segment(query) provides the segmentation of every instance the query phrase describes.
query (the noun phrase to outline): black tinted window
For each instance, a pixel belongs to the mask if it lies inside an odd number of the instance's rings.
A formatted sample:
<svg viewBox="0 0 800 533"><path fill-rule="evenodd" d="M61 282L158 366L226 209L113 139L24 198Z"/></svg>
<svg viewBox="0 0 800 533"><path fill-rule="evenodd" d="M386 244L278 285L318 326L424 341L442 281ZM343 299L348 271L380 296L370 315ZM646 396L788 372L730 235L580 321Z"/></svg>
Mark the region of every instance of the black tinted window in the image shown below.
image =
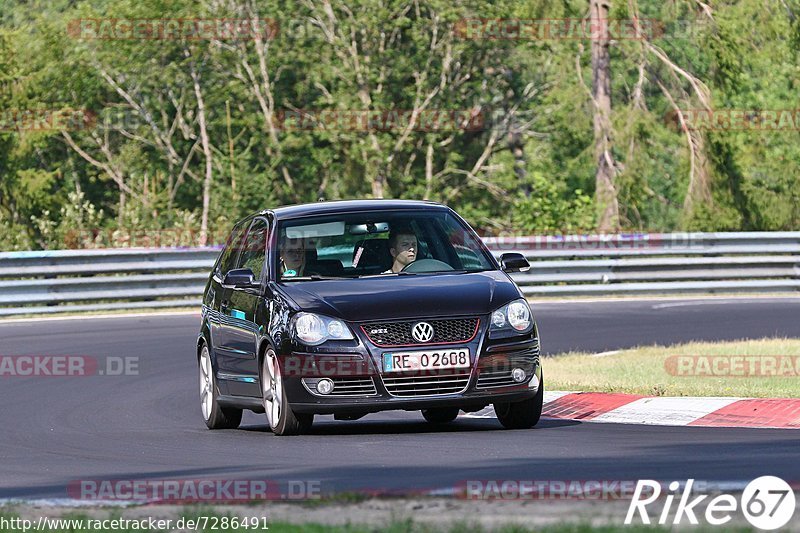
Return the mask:
<svg viewBox="0 0 800 533"><path fill-rule="evenodd" d="M241 248L240 244L243 236L244 225L240 224L235 226L230 235L220 258L218 265L218 272L223 275L234 268L234 264L238 257Z"/></svg>
<svg viewBox="0 0 800 533"><path fill-rule="evenodd" d="M269 228L265 219L256 219L248 232L242 252L238 264L237 268L249 268L255 275L256 279L260 279L265 262L266 246Z"/></svg>

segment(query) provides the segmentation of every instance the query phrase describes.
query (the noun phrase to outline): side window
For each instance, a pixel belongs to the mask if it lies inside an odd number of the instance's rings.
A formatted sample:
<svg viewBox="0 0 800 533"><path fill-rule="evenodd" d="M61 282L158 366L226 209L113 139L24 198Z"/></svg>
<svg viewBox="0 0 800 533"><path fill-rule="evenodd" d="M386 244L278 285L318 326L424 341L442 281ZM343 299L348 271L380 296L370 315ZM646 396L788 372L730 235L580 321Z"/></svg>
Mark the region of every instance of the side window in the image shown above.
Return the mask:
<svg viewBox="0 0 800 533"><path fill-rule="evenodd" d="M241 249L240 243L244 232L245 226L241 224L235 226L230 235L223 251L221 254L218 264L217 272L222 276L232 269Z"/></svg>
<svg viewBox="0 0 800 533"><path fill-rule="evenodd" d="M455 226L443 227L450 244L454 250L460 262L460 267L465 269L472 270L481 269L485 267L474 250L478 249L480 245L476 243L474 238L463 228Z"/></svg>
<svg viewBox="0 0 800 533"><path fill-rule="evenodd" d="M248 232L240 259L239 259L237 268L249 268L254 274L257 280L261 279L263 268L265 264L267 243L269 226L266 220L258 218L254 221Z"/></svg>

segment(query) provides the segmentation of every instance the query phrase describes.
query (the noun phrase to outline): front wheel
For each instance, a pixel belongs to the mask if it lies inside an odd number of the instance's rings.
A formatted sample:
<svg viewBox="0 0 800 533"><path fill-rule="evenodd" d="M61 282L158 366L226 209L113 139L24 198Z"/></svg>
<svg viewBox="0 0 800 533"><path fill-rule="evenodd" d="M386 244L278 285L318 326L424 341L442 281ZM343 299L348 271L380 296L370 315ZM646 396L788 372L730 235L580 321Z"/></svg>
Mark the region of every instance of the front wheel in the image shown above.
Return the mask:
<svg viewBox="0 0 800 533"><path fill-rule="evenodd" d="M240 425L243 413L241 409L221 407L218 402L219 395L218 388L211 361L210 353L207 345L203 345L199 360L199 378L201 409L205 423L209 429L235 429Z"/></svg>
<svg viewBox="0 0 800 533"><path fill-rule="evenodd" d="M544 384L542 379L539 385L539 389L534 397L530 399L511 403L495 403L494 407L496 415L501 424L507 429L528 429L534 427L538 422L541 416L543 405Z"/></svg>
<svg viewBox="0 0 800 533"><path fill-rule="evenodd" d="M289 405L283 383L280 366L275 352L270 347L263 358L261 377L262 385L262 398L267 418L272 432L278 436L301 434L309 430L313 422L313 414L294 413Z"/></svg>

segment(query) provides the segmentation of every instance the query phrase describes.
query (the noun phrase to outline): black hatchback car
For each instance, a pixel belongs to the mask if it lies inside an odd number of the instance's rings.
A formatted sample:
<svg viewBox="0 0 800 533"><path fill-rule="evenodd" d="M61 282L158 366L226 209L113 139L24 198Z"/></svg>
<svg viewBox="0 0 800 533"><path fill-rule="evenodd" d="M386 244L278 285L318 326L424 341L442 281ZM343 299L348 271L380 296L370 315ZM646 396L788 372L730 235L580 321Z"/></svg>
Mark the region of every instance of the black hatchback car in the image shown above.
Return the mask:
<svg viewBox="0 0 800 533"><path fill-rule="evenodd" d="M460 410L471 413L491 404L504 428L532 428L540 418L544 394L537 327L528 304L508 273L530 268L521 254L506 253L497 261L469 225L450 208L431 202L383 200L317 202L262 211L237 223L214 267L203 296L202 328L197 343L202 414L209 429L234 428L240 424L243 409L266 413L271 430L277 435L299 434L309 429L315 414L332 414L337 420L353 420L381 410L419 410L431 424L454 421Z"/></svg>

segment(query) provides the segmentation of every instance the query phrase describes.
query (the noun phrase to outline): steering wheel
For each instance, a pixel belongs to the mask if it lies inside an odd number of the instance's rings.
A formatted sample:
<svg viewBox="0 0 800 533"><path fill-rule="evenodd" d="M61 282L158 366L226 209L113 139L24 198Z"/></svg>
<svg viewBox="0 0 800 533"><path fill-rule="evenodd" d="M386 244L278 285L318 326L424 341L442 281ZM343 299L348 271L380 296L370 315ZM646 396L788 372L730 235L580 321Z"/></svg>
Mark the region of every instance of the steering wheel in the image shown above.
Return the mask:
<svg viewBox="0 0 800 533"><path fill-rule="evenodd" d="M452 266L447 263L434 259L427 258L417 260L406 265L402 270L404 272L419 273L449 271L455 270Z"/></svg>

